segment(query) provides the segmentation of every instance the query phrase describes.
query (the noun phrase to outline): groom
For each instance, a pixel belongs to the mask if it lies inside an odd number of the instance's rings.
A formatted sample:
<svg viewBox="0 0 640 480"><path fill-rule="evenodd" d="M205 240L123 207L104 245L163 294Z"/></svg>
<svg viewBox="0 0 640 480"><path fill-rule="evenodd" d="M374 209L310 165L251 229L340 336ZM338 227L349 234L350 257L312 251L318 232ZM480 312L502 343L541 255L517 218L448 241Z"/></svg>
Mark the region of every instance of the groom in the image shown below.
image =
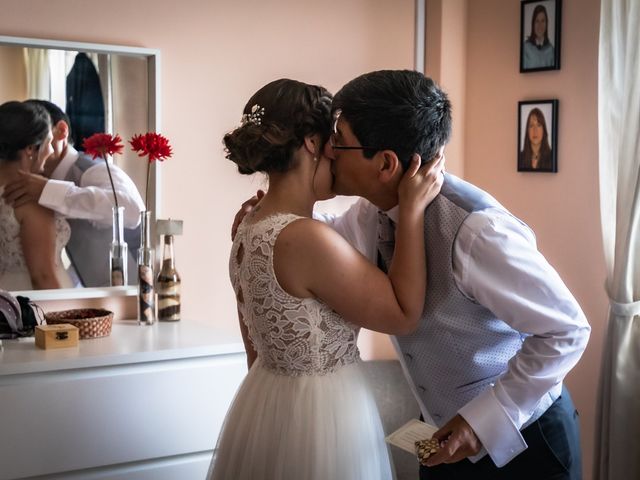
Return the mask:
<svg viewBox="0 0 640 480"><path fill-rule="evenodd" d="M420 470L420 479L581 479L578 415L562 380L583 354L591 330L576 300L536 247L534 232L485 192L447 172L440 195L425 209L425 241L428 283L422 319L415 333L391 338L425 420L440 427L434 436L445 444ZM393 222L397 220L398 182L413 152L428 160L443 152L451 131L451 105L445 93L430 79L414 71L379 71L363 75L346 84L333 99L334 131L324 153L333 159L334 191L338 194L363 196L342 216L326 220L368 258L386 270L393 250Z"/></svg>
<svg viewBox="0 0 640 480"><path fill-rule="evenodd" d="M422 320L413 334L392 339L425 419L441 428L434 436L447 443L420 470L420 479L486 478L581 479L581 459L577 413L562 380L583 354L591 331L583 312L560 278L537 249L533 232L484 191L450 174L446 174L441 192L425 211L425 243L428 271L428 285ZM364 196L343 215L332 220L333 226L370 258L386 269L392 251L379 247L378 210L397 221L397 180L407 166L412 153L417 152L426 160L442 152L451 132L451 105L445 93L428 77L413 71L380 71L363 75L346 84L336 95L333 104L335 128L327 153L333 160L336 194Z"/></svg>

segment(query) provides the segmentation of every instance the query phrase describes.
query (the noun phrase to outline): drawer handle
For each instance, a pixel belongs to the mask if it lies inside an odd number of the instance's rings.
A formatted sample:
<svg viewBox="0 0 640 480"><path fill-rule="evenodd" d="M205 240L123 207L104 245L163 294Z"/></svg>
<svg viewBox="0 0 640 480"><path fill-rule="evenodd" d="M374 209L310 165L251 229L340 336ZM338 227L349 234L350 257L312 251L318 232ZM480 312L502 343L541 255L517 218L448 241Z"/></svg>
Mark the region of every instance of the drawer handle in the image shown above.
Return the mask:
<svg viewBox="0 0 640 480"><path fill-rule="evenodd" d="M56 340L64 340L68 339L68 332L64 331L66 332L56 332Z"/></svg>

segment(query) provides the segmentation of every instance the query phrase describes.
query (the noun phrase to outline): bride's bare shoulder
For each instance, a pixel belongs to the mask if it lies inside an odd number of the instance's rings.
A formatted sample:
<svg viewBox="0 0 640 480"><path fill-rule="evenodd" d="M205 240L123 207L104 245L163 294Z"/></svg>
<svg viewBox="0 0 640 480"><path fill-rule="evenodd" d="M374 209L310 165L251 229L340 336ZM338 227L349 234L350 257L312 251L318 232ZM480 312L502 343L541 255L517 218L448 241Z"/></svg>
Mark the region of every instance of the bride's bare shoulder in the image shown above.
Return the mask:
<svg viewBox="0 0 640 480"><path fill-rule="evenodd" d="M316 283L318 277L323 278L325 269L333 270L343 262L341 260L357 253L338 233L324 223L308 218L304 218L292 222L283 229L276 240L274 251L274 267L276 276L282 288L290 294L302 298L315 296L312 290L311 286Z"/></svg>
<svg viewBox="0 0 640 480"><path fill-rule="evenodd" d="M53 219L54 212L51 210L42 206L35 202L29 202L13 209L17 220L21 223L28 220L49 221Z"/></svg>
<svg viewBox="0 0 640 480"><path fill-rule="evenodd" d="M328 243L332 243L338 241L344 241L342 236L325 223L311 218L302 218L288 224L281 232L278 239L296 246L318 247Z"/></svg>

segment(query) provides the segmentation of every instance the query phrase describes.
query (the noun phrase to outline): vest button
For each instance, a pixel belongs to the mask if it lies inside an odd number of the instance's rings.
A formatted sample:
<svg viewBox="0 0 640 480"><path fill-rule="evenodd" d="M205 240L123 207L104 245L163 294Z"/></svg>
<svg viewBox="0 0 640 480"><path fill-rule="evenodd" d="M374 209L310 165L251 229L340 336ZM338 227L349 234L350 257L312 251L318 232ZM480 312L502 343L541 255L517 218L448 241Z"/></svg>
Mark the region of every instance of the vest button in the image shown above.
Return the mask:
<svg viewBox="0 0 640 480"><path fill-rule="evenodd" d="M424 393L426 390L426 388L422 386L418 386L418 389L422 392Z"/></svg>
<svg viewBox="0 0 640 480"><path fill-rule="evenodd" d="M412 361L413 358L411 354L407 353L405 353L405 357L408 361Z"/></svg>
<svg viewBox="0 0 640 480"><path fill-rule="evenodd" d="M433 414L433 419L436 420L436 421L441 419L443 417L439 414Z"/></svg>

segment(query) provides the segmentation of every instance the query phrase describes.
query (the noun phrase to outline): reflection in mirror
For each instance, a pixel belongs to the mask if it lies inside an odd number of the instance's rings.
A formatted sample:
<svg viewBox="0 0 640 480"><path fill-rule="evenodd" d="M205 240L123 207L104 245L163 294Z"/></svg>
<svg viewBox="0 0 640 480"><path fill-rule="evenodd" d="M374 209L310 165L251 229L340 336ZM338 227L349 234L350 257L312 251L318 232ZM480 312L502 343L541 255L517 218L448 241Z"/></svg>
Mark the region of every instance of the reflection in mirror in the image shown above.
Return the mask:
<svg viewBox="0 0 640 480"><path fill-rule="evenodd" d="M35 173L26 176L16 172L24 169L33 145L22 145L12 162L0 155L0 190L8 195L0 200L0 289L25 292L32 298L71 298L135 293L135 287L106 288L111 284L109 258L113 220L112 208L114 201L111 186L113 181L120 206L124 206L125 238L129 244L128 261L128 285L137 285L136 255L139 242L139 212L143 210L148 162L131 151L127 141L135 134L158 130L156 83L159 51L154 50L93 44L40 40L0 36L0 69L5 73L0 79L0 103L38 99L38 108L45 108L52 118L53 152L41 168L29 167ZM56 285L63 289L41 291L31 289L40 288L29 269L31 253L21 248L26 242L34 243L18 219L24 216L21 199L34 199L42 210L52 211L59 247L53 254L65 271ZM121 135L125 147L122 154L112 156L108 172L103 159L94 160L82 152L82 140L93 134L103 132ZM157 172L152 165L148 209L157 215ZM37 240L36 256L42 256L46 246L43 239ZM20 154L23 160L20 168L16 162Z"/></svg>

